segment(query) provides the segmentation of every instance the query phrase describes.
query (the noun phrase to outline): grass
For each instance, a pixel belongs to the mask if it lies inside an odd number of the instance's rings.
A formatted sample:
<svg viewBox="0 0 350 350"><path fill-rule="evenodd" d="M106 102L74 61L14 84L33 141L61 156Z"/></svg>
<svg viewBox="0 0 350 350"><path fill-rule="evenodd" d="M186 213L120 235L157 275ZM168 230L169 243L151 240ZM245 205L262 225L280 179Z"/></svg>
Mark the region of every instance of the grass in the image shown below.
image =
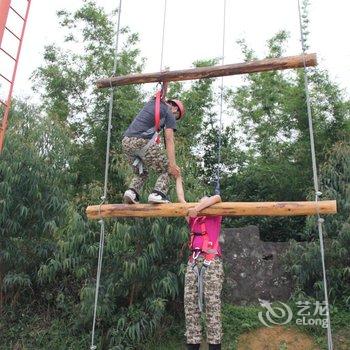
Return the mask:
<svg viewBox="0 0 350 350"><path fill-rule="evenodd" d="M261 323L258 317L259 311L264 311L264 309L258 306L248 306L242 307L227 304L223 306L223 325L224 335L222 348L225 350L237 350L237 344L239 336L246 332L253 331L259 328L264 327ZM340 350L346 350L350 349L350 311L342 308L332 307L331 316L333 335L334 342ZM177 325L167 329L161 337L157 337L143 347L143 349L152 350L173 350L185 349L184 329L184 324L177 323ZM290 327L304 333L309 335L313 338L320 349L327 349L327 345L326 330L320 326L299 326L295 325L295 317L291 322ZM293 304L290 304L294 314L298 311ZM288 350L287 346L283 343L280 350Z"/></svg>
<svg viewBox="0 0 350 350"><path fill-rule="evenodd" d="M55 320L45 316L32 315L24 310L19 314L7 312L5 317L0 318L0 350L16 349L21 350L43 349L58 350L65 349L84 350L90 347L90 329L76 328L74 319L56 317ZM262 325L258 318L258 312L265 310L257 306L250 306L242 307L226 304L223 308L223 325L224 331L223 350L237 350L237 341L241 334L261 328ZM134 348L141 350L176 350L185 349L185 344L183 314L179 319L168 315L153 337L148 343ZM341 350L350 350L350 309L332 307L331 316L335 348ZM289 327L310 335L314 338L320 349L327 349L326 330L319 326L295 326L293 319ZM288 350L285 344L281 344L281 350ZM295 314L295 308L290 304Z"/></svg>
<svg viewBox="0 0 350 350"><path fill-rule="evenodd" d="M48 349L52 350L73 349L89 349L89 335L80 333L74 324L74 320L65 318L57 318L53 319L44 314L40 315L33 315L27 310L23 310L19 313L15 313L8 309L0 320L0 350L10 350L14 349L19 350Z"/></svg>

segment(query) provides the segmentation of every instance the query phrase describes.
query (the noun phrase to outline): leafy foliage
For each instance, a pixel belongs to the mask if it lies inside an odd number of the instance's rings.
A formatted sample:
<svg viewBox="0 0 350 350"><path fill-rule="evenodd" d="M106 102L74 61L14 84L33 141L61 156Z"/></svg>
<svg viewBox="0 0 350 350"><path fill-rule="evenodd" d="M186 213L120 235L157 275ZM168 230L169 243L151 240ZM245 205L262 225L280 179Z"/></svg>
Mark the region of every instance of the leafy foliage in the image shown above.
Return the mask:
<svg viewBox="0 0 350 350"><path fill-rule="evenodd" d="M179 270L183 256L178 254L188 233L181 223L171 223L164 220L140 220L136 224L126 221L122 222L108 223L106 229L107 233L98 308L98 327L101 332L101 344L108 344L109 348L127 348L128 344L139 344L152 334L164 315L167 301L172 300L179 296L182 285L184 266ZM67 283L67 291L72 280L61 276L73 275L77 289L71 290L81 300L80 307L76 311L77 322L83 327L90 328L92 320L95 290L96 258L98 251L98 245L96 238L98 231L98 227L87 224L83 218L74 211L69 214L70 219L60 233L59 249L56 255L40 268L39 275L42 283L55 282ZM176 228L183 226L180 231Z"/></svg>
<svg viewBox="0 0 350 350"><path fill-rule="evenodd" d="M223 187L236 201L282 201L305 200L312 187L312 172L308 121L305 95L303 70L299 70L294 73L277 71L254 74L245 77L245 84L228 92L228 102L232 109L232 114L240 131L236 138L230 138L229 148L243 150L235 159L236 168L223 179ZM311 104L313 108L314 132L318 164L325 162L325 155L335 142L349 133L349 106L338 87L330 81L327 73L317 70L308 70ZM285 240L289 238L301 239L305 218L263 218L259 219L243 218L237 224L259 224L263 238L267 240ZM268 41L269 57L281 57L288 36L283 30ZM245 41L240 41L242 51L247 61L256 57L254 51L247 48Z"/></svg>
<svg viewBox="0 0 350 350"><path fill-rule="evenodd" d="M349 297L350 285L349 273L350 257L349 245L350 241L350 219L349 215L350 197L349 187L350 171L350 143L340 141L334 145L328 154L327 160L321 169L321 188L323 189L325 197L336 199L338 204L338 214L326 218L324 227L326 235L325 250L328 282L330 286L329 294L333 302L342 303L348 305L350 301ZM316 223L314 218L308 220L304 237L311 241L309 244L305 245L294 243L287 257L288 264L286 264L287 268L293 275L300 289L322 300L323 296L322 270L321 266L319 242L316 230ZM298 256L297 260L294 258Z"/></svg>
<svg viewBox="0 0 350 350"><path fill-rule="evenodd" d="M15 303L21 295L32 296L37 286L37 279L36 274L41 263L47 259L56 248L52 237L63 222L70 190L69 184L71 180L68 164L70 156L69 151L70 142L63 127L58 124L53 127L51 120L41 119L39 111L29 107L24 103L18 103L11 117L11 127L8 132L5 147L1 156L0 167L0 240L1 244L0 265L0 292L5 299ZM62 192L62 188L66 188L68 192Z"/></svg>
<svg viewBox="0 0 350 350"><path fill-rule="evenodd" d="M79 302L79 307L75 309L77 324L88 331L91 327L95 292L96 258L98 254L98 236L100 229L98 223L87 223L83 211L87 204L101 202L102 185L108 105L101 102L107 99L107 93L91 91L88 83L110 73L112 54L112 36L111 23L105 14L91 2L86 2L84 6L74 14L60 12L61 24L68 30L67 41L84 44L85 52L79 55L51 47L46 48L46 64L37 70L36 78L47 107L46 111L50 117L62 102L68 112L59 118L64 120L72 131L73 151L75 158L71 164L71 169L77 176L74 197L66 211L67 219L60 227L56 236L58 249L39 270L40 283L49 288L56 285L47 301L57 308L66 303ZM173 220L157 219L110 222L106 223L106 241L98 309L98 319L99 341L102 346L118 349L139 344L152 335L164 316L167 308L182 292L184 248L187 236L184 220ZM185 90L180 83L170 86L169 97L181 98L185 103L189 114L194 116L180 123L177 144L178 161L187 174L186 181L193 190L192 195L197 194L198 172L196 162L188 162L188 155L202 129L202 120L212 105L207 102L212 94L212 80L200 80ZM120 142L123 132L138 110L145 96L134 85L116 89L114 109L109 190L110 199L120 203L126 183L131 176L130 169L122 157ZM126 43L119 57L118 74L140 71L138 50L133 48L138 39L127 29L123 29L122 33ZM152 173L144 193L149 192L155 179ZM106 37L110 38L103 43L97 43L96 38ZM64 95L56 91L61 85L63 81ZM196 65L211 64L206 62L197 62ZM86 108L82 105L82 101L88 101Z"/></svg>
<svg viewBox="0 0 350 350"><path fill-rule="evenodd" d="M71 130L75 146L73 151L75 155L75 162L71 164L72 168L77 175L76 187L79 191L85 186L95 181L101 181L104 173L105 151L110 90L94 90L95 81L102 77L111 76L114 58L114 49L113 39L114 35L113 24L102 8L97 7L92 1L86 1L82 7L74 13L70 13L63 11L59 12L62 27L67 33L66 37L67 45L78 46L82 48L79 54L50 45L46 48L44 56L44 65L38 68L34 75L36 82L36 90L41 93L46 112L51 118L67 122ZM114 110L112 127L114 131L112 135L113 155L120 153L121 148L119 141L123 132L141 105L143 96L138 86L132 85L116 89L114 96L114 105L119 106ZM138 40L137 35L130 33L129 28L122 28L121 35L123 44L118 56L117 75L139 72L142 67L142 60L138 59L139 51L135 46Z"/></svg>
<svg viewBox="0 0 350 350"><path fill-rule="evenodd" d="M0 161L0 301L6 305L5 319L10 322L0 324L11 346L74 348L84 348L89 343L94 303L100 223L87 221L84 212L87 205L101 202L106 152L106 136L110 91L93 89L94 82L102 77L111 75L114 52L113 19L91 1L84 1L83 6L72 14L62 10L59 14L62 30L66 32L66 46L62 48L51 45L46 48L43 65L35 71L36 90L42 97L41 109L30 106L28 102L18 103L13 113L6 147ZM242 86L224 91L229 113L233 122L222 129L222 195L231 201L302 200L309 195L312 181L303 71L293 73L267 72L248 76ZM187 252L187 228L183 219L158 219L106 221L104 256L97 314L97 338L101 348L116 349L144 348L152 336L161 337L164 328L174 326L182 309L183 278ZM349 158L350 104L336 85L331 82L326 72L309 70L317 155L322 172L321 182L325 198L336 198L340 204L339 214L326 222L326 231L333 241L327 245L327 258L330 262L331 294L334 301L349 302L343 296L349 292ZM187 117L179 123L176 138L177 161L182 169L187 199L193 201L210 192L217 168L218 132L216 104L219 99L212 79L201 79L188 85L170 84L169 97L183 99L187 110ZM288 218L274 219L239 218L227 221L227 225L259 224L266 239L285 240L291 237L312 241L308 246L294 243L289 255L290 272L296 276L300 288L311 294L321 292L319 253L314 221ZM136 85L116 88L113 98L111 161L109 170L108 199L112 202L120 202L131 173L121 153L121 140L123 132L145 101L146 93ZM141 72L144 62L138 48L138 36L127 27L121 30L122 47L118 55L117 75ZM234 336L246 329L256 328L257 323L251 319L255 309L237 310L228 306L224 311L226 332ZM268 57L281 57L289 35L282 31L268 41ZM16 337L25 327L15 322L25 302L28 320L33 312L33 322L41 331L30 328L28 338ZM246 62L254 59L257 55L241 39L240 43ZM143 195L150 193L155 179L155 174L151 174ZM216 64L215 60L194 62L196 67ZM22 304L13 310L8 304L16 306L17 302ZM175 199L174 188L169 193Z"/></svg>

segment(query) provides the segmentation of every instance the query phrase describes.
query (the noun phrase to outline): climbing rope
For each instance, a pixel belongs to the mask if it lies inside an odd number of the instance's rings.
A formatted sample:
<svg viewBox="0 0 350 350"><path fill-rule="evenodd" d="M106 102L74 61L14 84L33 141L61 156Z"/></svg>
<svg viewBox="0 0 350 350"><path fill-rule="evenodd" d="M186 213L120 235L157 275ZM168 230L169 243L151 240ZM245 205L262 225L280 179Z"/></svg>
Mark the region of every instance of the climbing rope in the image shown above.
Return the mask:
<svg viewBox="0 0 350 350"><path fill-rule="evenodd" d="M100 283L100 279L102 267L103 254L105 235L105 223L103 219L99 220L100 226L100 235L99 248L98 263L96 281L95 296L94 309L92 331L91 341L91 345L90 350L96 350L95 341L95 332L97 309L99 289ZM108 176L109 166L110 144L111 139L112 119L113 106L114 90L115 90L110 81L111 93L110 91L109 104L108 126L107 133L107 139L105 167L104 188L103 196L101 198L100 210L101 212L101 207L107 200L107 194ZM115 75L117 70L118 54L119 43L120 23L121 8L122 4L122 0L120 0L118 9L117 28L116 35L115 52L113 70L113 75Z"/></svg>
<svg viewBox="0 0 350 350"><path fill-rule="evenodd" d="M167 0L165 0L164 3L163 21L162 39L161 51L160 64L160 71L162 71L163 67L163 60L164 44L165 32L166 16L167 4Z"/></svg>
<svg viewBox="0 0 350 350"><path fill-rule="evenodd" d="M221 190L220 188L221 166L221 157L222 135L222 123L223 105L224 83L224 78L222 75L221 79L220 94L220 102L219 119L218 142L218 154L217 158L218 158L217 162L216 177L215 194L220 194ZM226 0L224 0L223 15L223 22L222 45L222 51L221 64L224 65L225 51L225 46L226 24Z"/></svg>
<svg viewBox="0 0 350 350"><path fill-rule="evenodd" d="M319 198L322 194L319 190L315 147L313 125L311 107L310 99L308 78L306 66L305 56L306 52L305 37L302 21L302 13L301 9L300 0L298 0L298 8L301 44L303 53L304 75L304 80L307 109L308 120L310 137L310 144L312 160L313 180L314 183L315 199L317 211L317 223L319 236L323 276L324 294L326 311L327 323L327 338L328 350L333 350L333 346L331 326L329 306L328 295L325 261L324 247L323 236L323 225L324 219L320 217L318 202Z"/></svg>

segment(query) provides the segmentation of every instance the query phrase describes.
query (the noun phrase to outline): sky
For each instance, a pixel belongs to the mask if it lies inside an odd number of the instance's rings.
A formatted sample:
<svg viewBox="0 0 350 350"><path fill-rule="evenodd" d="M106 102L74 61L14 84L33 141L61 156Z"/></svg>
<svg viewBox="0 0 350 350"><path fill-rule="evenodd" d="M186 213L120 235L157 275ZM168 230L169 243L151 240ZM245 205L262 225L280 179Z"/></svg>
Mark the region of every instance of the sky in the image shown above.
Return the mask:
<svg viewBox="0 0 350 350"><path fill-rule="evenodd" d="M172 70L191 68L194 60L216 58L222 57L224 0L167 0L163 64ZM298 0L246 0L242 1L226 0L226 23L224 64L243 62L243 57L236 40L244 38L250 47L255 50L259 58L263 58L266 53L266 41L280 30L286 30L291 34L285 56L301 54L298 8ZM310 23L309 52L317 53L319 66L329 71L331 78L349 93L350 89L350 41L346 35L349 31L348 18L350 11L350 2L346 0L310 0ZM23 97L28 96L34 98L30 76L34 69L41 65L45 45L55 43L59 45L63 43L64 32L59 27L56 12L61 9L73 10L81 6L83 0L32 0L14 91L14 95ZM140 47L142 54L148 60L144 72L156 72L160 70L164 8L165 0L122 0L121 27L128 25L132 31L140 33ZM120 0L96 0L96 4L103 7L109 12L118 7ZM238 76L224 79L225 86L240 82ZM23 0L12 0L15 6L23 7ZM5 66L0 59L0 68Z"/></svg>

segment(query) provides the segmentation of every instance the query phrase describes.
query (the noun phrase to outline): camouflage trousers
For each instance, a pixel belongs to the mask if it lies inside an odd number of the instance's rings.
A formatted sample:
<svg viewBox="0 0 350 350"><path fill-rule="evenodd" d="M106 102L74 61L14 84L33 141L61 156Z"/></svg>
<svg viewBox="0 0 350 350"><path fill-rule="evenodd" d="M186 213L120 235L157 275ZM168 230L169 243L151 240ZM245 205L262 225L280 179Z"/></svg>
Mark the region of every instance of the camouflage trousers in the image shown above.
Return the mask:
<svg viewBox="0 0 350 350"><path fill-rule="evenodd" d="M206 330L207 342L210 344L220 344L222 337L221 310L221 293L224 274L222 260L216 257L206 269L204 275L204 298L206 325ZM188 344L197 344L201 343L201 314L198 303L198 294L197 275L193 269L193 262L188 262L185 278L184 299L184 303L186 327L186 331L185 335ZM203 263L203 258L199 257L198 263L200 267Z"/></svg>
<svg viewBox="0 0 350 350"><path fill-rule="evenodd" d="M129 187L135 190L139 194L149 175L149 169L151 169L160 175L159 176L154 186L154 190L167 194L170 180L170 175L168 172L168 161L161 144L156 143L152 145L147 149L143 158L142 159L144 170L140 175L137 167L133 166L135 152L143 148L150 140L133 137L124 137L122 141L123 152L127 159L133 170L134 176L130 183Z"/></svg>

